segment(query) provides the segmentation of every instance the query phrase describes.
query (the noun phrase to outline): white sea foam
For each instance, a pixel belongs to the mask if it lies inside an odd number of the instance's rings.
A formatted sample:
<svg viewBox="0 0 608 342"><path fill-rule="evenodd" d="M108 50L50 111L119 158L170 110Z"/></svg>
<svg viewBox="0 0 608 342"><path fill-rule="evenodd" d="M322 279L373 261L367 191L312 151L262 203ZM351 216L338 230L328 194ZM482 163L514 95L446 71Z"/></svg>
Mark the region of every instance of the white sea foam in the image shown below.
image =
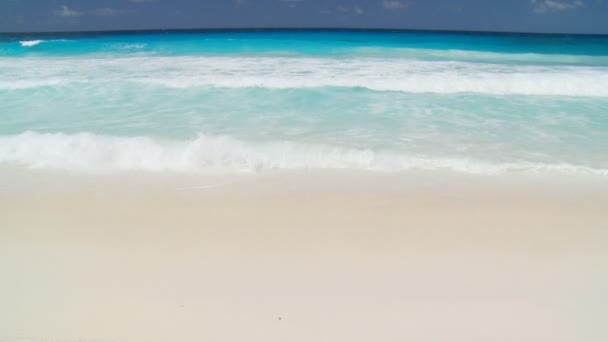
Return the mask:
<svg viewBox="0 0 608 342"><path fill-rule="evenodd" d="M558 64L567 65L598 65L596 66L608 65L608 56L603 56L558 54L526 53L509 53L473 50L443 49L409 48L393 48L363 47L356 49L356 53L361 56L377 56L384 57L389 56L416 60L480 62L485 63L502 63L540 65Z"/></svg>
<svg viewBox="0 0 608 342"><path fill-rule="evenodd" d="M29 47L37 45L43 42L46 42L43 40L29 40L27 41L20 41L21 46L25 47Z"/></svg>
<svg viewBox="0 0 608 342"><path fill-rule="evenodd" d="M444 170L473 174L499 174L511 172L543 172L608 176L608 169L599 169L578 165L523 162L515 163L496 163L463 159L410 155L393 152L351 149L322 145L311 145L288 142L260 143L248 143L231 138L201 135L194 139L185 141L164 141L146 137L118 137L98 135L88 133L66 134L61 133L45 134L33 132L27 132L17 135L0 137L0 165L18 165L36 169L56 169L92 173L108 173L133 170L157 172L197 173L210 171L233 172L247 172L272 169L345 169L379 171Z"/></svg>
<svg viewBox="0 0 608 342"><path fill-rule="evenodd" d="M0 89L13 90L24 89L39 88L66 85L70 84L65 79L57 78L48 78L46 79L41 79L37 80L33 79L29 79L9 81L0 80Z"/></svg>
<svg viewBox="0 0 608 342"><path fill-rule="evenodd" d="M356 58L350 59L328 58L250 57L181 57L78 58L56 58L0 59L0 89L14 89L17 82L22 85L18 88L37 87L40 81L52 79L58 85L78 85L83 82L101 86L118 83L132 83L175 88L212 87L243 88L257 87L283 89L334 87L365 88L380 91L390 91L414 93L473 93L497 95L527 95L608 97L608 67L499 65L493 64L459 62L403 60L398 58Z"/></svg>
<svg viewBox="0 0 608 342"><path fill-rule="evenodd" d="M30 47L38 45L42 43L57 42L66 42L70 40L64 39L53 39L51 40L29 40L19 41L20 45L23 47Z"/></svg>

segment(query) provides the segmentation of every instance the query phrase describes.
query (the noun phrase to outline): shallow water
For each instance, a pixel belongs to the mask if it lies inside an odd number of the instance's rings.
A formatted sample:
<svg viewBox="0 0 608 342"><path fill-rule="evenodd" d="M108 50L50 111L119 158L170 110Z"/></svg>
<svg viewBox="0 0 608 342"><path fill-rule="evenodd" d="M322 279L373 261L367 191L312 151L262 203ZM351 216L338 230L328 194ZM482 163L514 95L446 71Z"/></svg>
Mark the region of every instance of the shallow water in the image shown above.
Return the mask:
<svg viewBox="0 0 608 342"><path fill-rule="evenodd" d="M360 169L377 171L440 170L480 174L527 173L608 174L608 37L594 36L512 35L396 32L336 31L266 31L258 32L200 32L42 35L0 37L0 164L47 169L114 172L126 170L189 172L221 171L230 172L275 169Z"/></svg>

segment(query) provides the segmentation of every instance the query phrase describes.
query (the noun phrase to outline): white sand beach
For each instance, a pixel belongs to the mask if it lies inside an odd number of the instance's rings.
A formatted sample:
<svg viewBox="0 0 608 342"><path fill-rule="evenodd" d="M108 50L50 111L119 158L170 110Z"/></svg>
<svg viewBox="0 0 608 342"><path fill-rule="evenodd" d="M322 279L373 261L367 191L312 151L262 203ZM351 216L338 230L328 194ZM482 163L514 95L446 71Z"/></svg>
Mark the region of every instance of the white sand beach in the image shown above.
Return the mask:
<svg viewBox="0 0 608 342"><path fill-rule="evenodd" d="M602 182L575 180L504 179L498 176L481 177L404 176L400 174L332 173L271 173L215 178L155 176L77 176L29 171L4 171L0 186L0 341L151 341L453 341L584 342L608 340L608 248L608 187Z"/></svg>

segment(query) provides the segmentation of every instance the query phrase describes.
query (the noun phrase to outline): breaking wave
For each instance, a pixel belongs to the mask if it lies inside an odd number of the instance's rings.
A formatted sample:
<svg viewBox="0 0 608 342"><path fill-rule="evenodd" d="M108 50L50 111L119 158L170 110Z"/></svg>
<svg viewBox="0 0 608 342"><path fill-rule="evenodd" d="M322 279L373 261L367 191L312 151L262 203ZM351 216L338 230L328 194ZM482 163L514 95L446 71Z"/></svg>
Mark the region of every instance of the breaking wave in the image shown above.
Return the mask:
<svg viewBox="0 0 608 342"><path fill-rule="evenodd" d="M29 47L37 45L43 42L46 42L43 40L29 40L27 41L20 41L20 45L24 47Z"/></svg>
<svg viewBox="0 0 608 342"><path fill-rule="evenodd" d="M43 63L36 59L0 59L0 89L20 89L44 86L67 86L85 83L102 86L119 83L131 83L173 88L193 88L198 87L287 89L332 87L361 88L377 91L448 94L453 93L472 93L497 95L572 96L602 97L608 96L608 67L529 66L455 62L438 62L392 59L356 59L260 57L131 57L106 59L60 58L46 58Z"/></svg>
<svg viewBox="0 0 608 342"><path fill-rule="evenodd" d="M507 163L496 163L464 159L409 155L395 152L343 148L334 146L301 144L292 142L249 143L228 137L200 135L192 140L171 141L155 139L148 137L120 137L81 133L74 134L25 132L17 135L0 136L0 164L26 167L36 169L55 169L91 173L107 173L129 171L196 173L212 171L231 172L245 172L271 170L320 169L346 169L393 172L413 170L444 170L472 174L499 174L513 172L528 173L543 172L608 176L608 169L598 169L580 165L560 164L547 164L527 162Z"/></svg>

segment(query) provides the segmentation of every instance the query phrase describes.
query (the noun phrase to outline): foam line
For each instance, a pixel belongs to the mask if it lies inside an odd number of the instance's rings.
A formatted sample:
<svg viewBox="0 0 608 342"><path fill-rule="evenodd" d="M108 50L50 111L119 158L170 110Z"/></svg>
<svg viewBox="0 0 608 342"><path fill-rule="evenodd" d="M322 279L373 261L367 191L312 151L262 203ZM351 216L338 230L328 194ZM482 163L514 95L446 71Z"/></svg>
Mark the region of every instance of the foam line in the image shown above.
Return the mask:
<svg viewBox="0 0 608 342"><path fill-rule="evenodd" d="M530 66L456 62L438 62L392 59L355 58L349 59L318 58L250 57L137 57L133 58L92 59L76 58L46 58L43 63L37 59L0 59L0 89L24 89L45 86L80 86L84 84L114 87L118 83L133 83L172 88L218 87L227 88L261 88L284 89L336 87L363 88L378 91L449 94L454 93L473 93L497 95L570 96L608 97L608 67Z"/></svg>
<svg viewBox="0 0 608 342"><path fill-rule="evenodd" d="M517 163L496 163L463 159L413 155L393 152L352 149L323 145L309 145L290 142L252 143L241 141L228 137L200 135L195 139L178 141L165 141L142 136L138 137L119 137L99 135L88 133L66 134L61 133L45 134L33 132L26 132L16 135L0 137L0 164L23 166L36 169L56 169L92 173L110 173L134 170L153 172L197 173L210 171L231 172L246 172L279 169L293 170L302 169L344 169L378 171L443 170L473 174L499 174L513 172L543 172L608 176L608 169L598 169L580 165L521 162Z"/></svg>

